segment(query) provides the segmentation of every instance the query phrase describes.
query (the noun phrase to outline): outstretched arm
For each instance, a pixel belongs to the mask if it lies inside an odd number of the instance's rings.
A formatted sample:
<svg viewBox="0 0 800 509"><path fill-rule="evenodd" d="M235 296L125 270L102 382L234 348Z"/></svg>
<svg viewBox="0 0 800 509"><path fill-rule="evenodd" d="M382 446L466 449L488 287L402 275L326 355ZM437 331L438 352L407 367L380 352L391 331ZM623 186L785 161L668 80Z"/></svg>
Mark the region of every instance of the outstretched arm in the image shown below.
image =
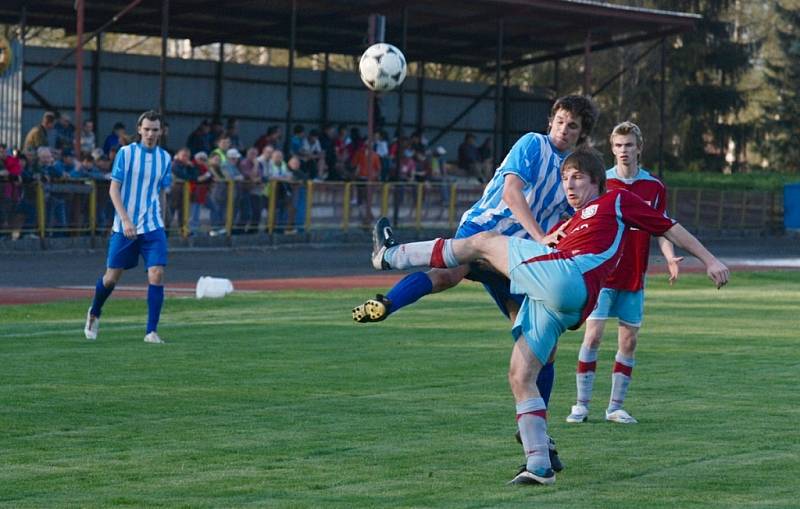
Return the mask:
<svg viewBox="0 0 800 509"><path fill-rule="evenodd" d="M708 277L720 288L728 282L730 272L728 268L703 246L703 244L684 228L680 224L676 223L673 227L666 231L663 236L671 242L687 251L700 260L705 265Z"/></svg>

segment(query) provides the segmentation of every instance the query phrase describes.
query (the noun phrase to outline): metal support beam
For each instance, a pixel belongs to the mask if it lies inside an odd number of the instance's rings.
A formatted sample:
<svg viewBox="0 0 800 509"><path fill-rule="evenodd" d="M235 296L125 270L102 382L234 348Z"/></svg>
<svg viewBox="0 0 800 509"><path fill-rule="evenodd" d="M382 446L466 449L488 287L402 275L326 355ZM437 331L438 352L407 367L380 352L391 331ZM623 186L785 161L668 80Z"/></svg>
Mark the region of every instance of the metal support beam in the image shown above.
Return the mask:
<svg viewBox="0 0 800 509"><path fill-rule="evenodd" d="M166 83L167 47L169 27L169 0L162 0L161 35L161 50L159 76L159 111L162 115L166 115Z"/></svg>
<svg viewBox="0 0 800 509"><path fill-rule="evenodd" d="M553 61L554 68L553 69L553 90L556 97L560 97L560 58Z"/></svg>
<svg viewBox="0 0 800 509"><path fill-rule="evenodd" d="M667 57L666 46L666 38L662 38L660 42L661 46L660 78L659 105L659 122L660 126L659 133L658 158L658 178L663 180L663 169L664 157L663 159L666 118L666 107L665 103L666 61Z"/></svg>
<svg viewBox="0 0 800 509"><path fill-rule="evenodd" d="M292 106L294 78L294 64L296 40L297 18L297 0L292 0L291 5L290 26L289 49L289 59L287 73L288 73L287 80L285 127L284 146L284 151L287 155L288 160L291 132L291 125L293 118Z"/></svg>
<svg viewBox="0 0 800 509"><path fill-rule="evenodd" d="M83 43L84 21L84 0L75 0L76 20L76 36L75 67L75 99L74 122L75 128L74 141L74 153L76 158L79 158L81 143L81 139L83 87Z"/></svg>
<svg viewBox="0 0 800 509"><path fill-rule="evenodd" d="M56 111L56 108L47 99L31 86L29 82L23 80L23 90L27 91L40 105L44 109L52 111Z"/></svg>
<svg viewBox="0 0 800 509"><path fill-rule="evenodd" d="M425 61L418 62L417 75L417 101L416 124L416 130L421 133L424 128L424 99L425 77Z"/></svg>
<svg viewBox="0 0 800 509"><path fill-rule="evenodd" d="M324 68L321 74L320 100L321 124L324 128L328 123L328 97L329 75L329 59L330 55L327 51L324 55Z"/></svg>
<svg viewBox="0 0 800 509"><path fill-rule="evenodd" d="M214 120L218 120L221 121L223 96L222 92L224 75L224 63L225 43L221 42L220 41L218 51L218 58L215 73L214 104L213 116Z"/></svg>
<svg viewBox="0 0 800 509"><path fill-rule="evenodd" d="M643 34L638 34L634 36L618 39L607 42L593 44L590 48L592 52L596 52L615 47L634 44L640 42L651 41L658 38L667 37L681 33L680 29L669 29ZM566 50L518 60L504 65L504 70L509 70L518 68L523 66L566 58L581 55L585 53L585 48L582 44L581 47L577 47ZM494 71L494 65L487 65L483 70L486 72L490 72Z"/></svg>
<svg viewBox="0 0 800 509"><path fill-rule="evenodd" d="M103 32L142 2L144 0L134 0L124 8L107 22L100 26L100 27L84 37L84 42L79 46L83 46L98 34ZM74 53L76 49L72 49L64 54L38 75L27 83L31 87L39 81L46 75L70 58Z"/></svg>
<svg viewBox="0 0 800 509"><path fill-rule="evenodd" d="M91 76L91 88L90 92L91 98L91 119L94 125L94 131L96 136L99 131L98 126L99 99L100 83L100 69L102 50L103 34L99 33L96 38L96 48L93 54ZM83 127L76 124L76 130L80 129Z"/></svg>
<svg viewBox="0 0 800 509"><path fill-rule="evenodd" d="M503 82L502 108L501 113L501 127L502 125L501 134L500 153L504 154L509 144L510 117L509 113L510 103L508 90L510 86L510 71L506 71Z"/></svg>
<svg viewBox="0 0 800 509"><path fill-rule="evenodd" d="M622 69L613 76L608 79L591 94L594 97L602 92L615 81L639 62L662 43L659 41L648 48L641 54L632 61L627 63L627 65L623 65Z"/></svg>
<svg viewBox="0 0 800 509"><path fill-rule="evenodd" d="M369 161L370 153L374 145L375 118L376 102L377 99L374 91L370 90L367 93L367 101L368 99L367 110L368 115L367 124L367 140L368 144L367 149L368 161L367 163L369 167ZM371 14L368 19L368 43L370 46L379 42L383 42L385 33L385 17L377 14Z"/></svg>
<svg viewBox="0 0 800 509"><path fill-rule="evenodd" d="M587 31L584 46L584 62L583 85L582 93L585 95L589 95L592 91L591 86L591 30Z"/></svg>
<svg viewBox="0 0 800 509"><path fill-rule="evenodd" d="M495 88L494 85L490 85L479 95L473 99L473 101L460 113L444 127L430 140L429 145L432 146L448 132L483 100L490 95Z"/></svg>
<svg viewBox="0 0 800 509"><path fill-rule="evenodd" d="M494 109L495 114L493 130L493 160L495 167L499 162L498 157L500 145L499 135L501 130L502 112L501 107L501 103L503 91L502 76L503 41L504 37L504 23L503 19L497 19L497 38L495 76L495 86Z"/></svg>
<svg viewBox="0 0 800 509"><path fill-rule="evenodd" d="M398 88L398 108L397 125L396 130L399 136L404 130L404 86L402 83ZM400 49L405 56L407 52L408 22L408 6L404 5L402 12L402 16L401 21L402 25L401 32ZM408 64L407 59L406 62Z"/></svg>

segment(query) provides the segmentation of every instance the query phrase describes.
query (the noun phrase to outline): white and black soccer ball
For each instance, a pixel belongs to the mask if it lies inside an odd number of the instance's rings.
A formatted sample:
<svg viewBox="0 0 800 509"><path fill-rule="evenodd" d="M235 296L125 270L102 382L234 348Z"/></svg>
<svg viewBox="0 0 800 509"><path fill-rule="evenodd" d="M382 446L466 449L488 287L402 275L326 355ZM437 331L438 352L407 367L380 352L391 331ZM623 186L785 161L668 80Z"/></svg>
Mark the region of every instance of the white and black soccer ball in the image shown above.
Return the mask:
<svg viewBox="0 0 800 509"><path fill-rule="evenodd" d="M386 43L377 43L369 47L362 55L359 64L360 76L365 85L370 89L377 92L384 92L389 91L397 87L402 83L406 76L407 67L405 57L397 47Z"/></svg>

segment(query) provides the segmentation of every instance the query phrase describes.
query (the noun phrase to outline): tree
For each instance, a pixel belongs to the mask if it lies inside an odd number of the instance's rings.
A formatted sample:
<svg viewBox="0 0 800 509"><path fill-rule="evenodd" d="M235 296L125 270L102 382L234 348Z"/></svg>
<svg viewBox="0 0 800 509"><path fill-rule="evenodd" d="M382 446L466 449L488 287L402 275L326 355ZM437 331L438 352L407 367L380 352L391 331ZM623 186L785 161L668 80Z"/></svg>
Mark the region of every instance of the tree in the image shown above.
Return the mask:
<svg viewBox="0 0 800 509"><path fill-rule="evenodd" d="M777 15L775 29L779 50L779 54L765 62L766 70L765 80L767 84L777 96L775 102L764 107L765 114L762 126L761 148L767 157L770 168L782 171L800 172L800 95L797 89L800 84L800 8L787 8L776 2L774 8Z"/></svg>
<svg viewBox="0 0 800 509"><path fill-rule="evenodd" d="M759 43L742 37L738 2L734 3L727 0L693 0L693 11L703 16L696 31L681 36L671 49L669 59L671 77L672 117L681 141L679 153L684 165L702 170L720 171L727 166L725 158L732 141L742 150L753 133L753 126L738 116L748 105L748 96L740 87L740 80L752 66L752 58L758 50ZM685 7L685 2L659 1L660 8L674 8Z"/></svg>

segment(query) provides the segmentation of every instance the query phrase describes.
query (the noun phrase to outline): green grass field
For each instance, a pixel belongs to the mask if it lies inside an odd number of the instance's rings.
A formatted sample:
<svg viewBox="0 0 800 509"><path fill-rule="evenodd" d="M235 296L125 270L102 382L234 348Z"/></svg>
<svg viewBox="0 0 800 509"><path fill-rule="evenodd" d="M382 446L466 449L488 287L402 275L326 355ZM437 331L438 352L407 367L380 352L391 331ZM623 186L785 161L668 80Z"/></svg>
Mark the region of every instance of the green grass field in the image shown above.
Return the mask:
<svg viewBox="0 0 800 509"><path fill-rule="evenodd" d="M505 487L523 457L514 439L514 405L505 377L511 343L509 329L480 287L471 284L436 296L379 324L352 324L348 310L374 290L235 294L222 300L167 299L160 332L169 345L143 344L144 300L112 299L106 307L97 343L81 339L87 301L0 308L0 430L0 507L491 507L670 508L797 507L800 470L800 400L797 389L800 272L734 273L731 285L718 292L700 275L684 275L676 287L667 287L662 276L650 278L645 324L627 407L641 424L627 427L607 423L601 418L608 396L615 327L609 327L600 359L591 421L579 426L563 422L574 397L574 367L581 333L572 332L562 337L549 425L566 467L554 487Z"/></svg>

